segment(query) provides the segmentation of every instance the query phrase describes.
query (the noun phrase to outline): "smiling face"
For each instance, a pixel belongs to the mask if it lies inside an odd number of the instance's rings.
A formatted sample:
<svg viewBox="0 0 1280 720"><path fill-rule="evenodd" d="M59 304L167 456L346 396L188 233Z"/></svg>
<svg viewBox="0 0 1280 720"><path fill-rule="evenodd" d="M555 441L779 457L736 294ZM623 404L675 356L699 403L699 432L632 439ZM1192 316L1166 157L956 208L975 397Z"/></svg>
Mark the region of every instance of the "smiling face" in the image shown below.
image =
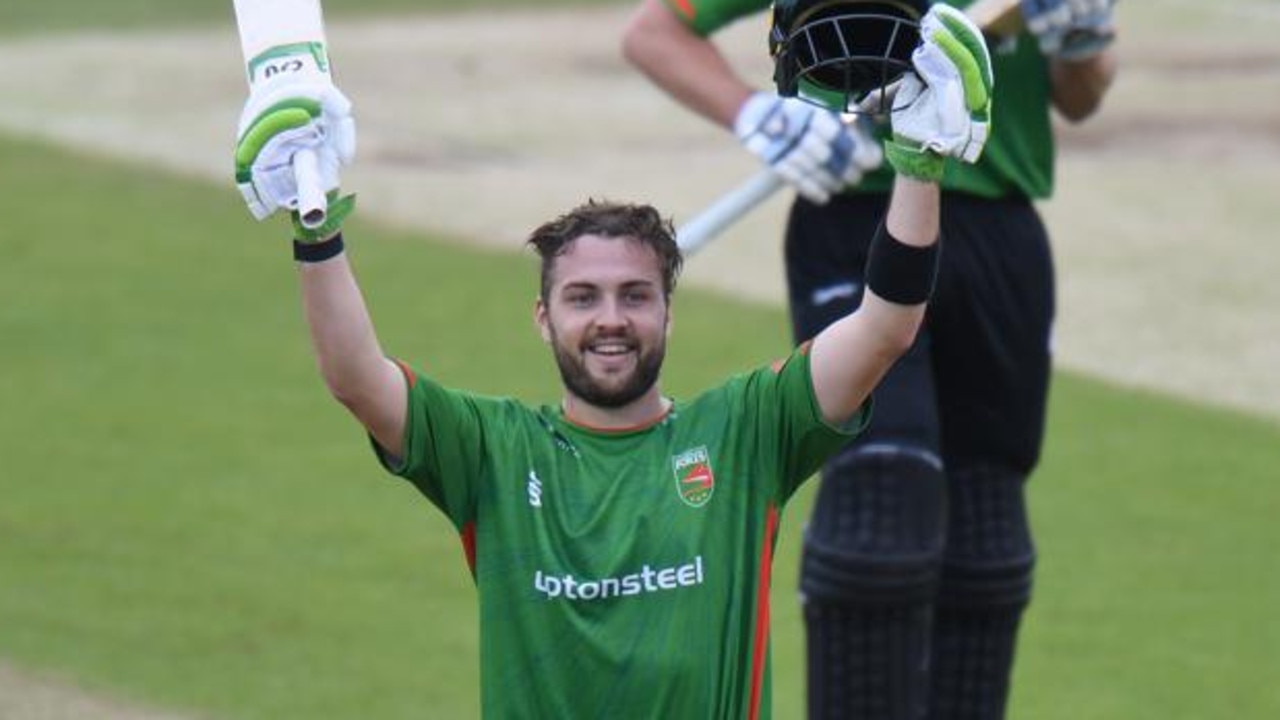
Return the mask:
<svg viewBox="0 0 1280 720"><path fill-rule="evenodd" d="M605 237L588 234L577 238L554 260L547 296L538 300L534 314L545 341L552 347L567 394L592 406L613 410L648 402L661 403L657 380L664 359L669 322L669 307L664 290L661 262L653 249L627 237Z"/></svg>

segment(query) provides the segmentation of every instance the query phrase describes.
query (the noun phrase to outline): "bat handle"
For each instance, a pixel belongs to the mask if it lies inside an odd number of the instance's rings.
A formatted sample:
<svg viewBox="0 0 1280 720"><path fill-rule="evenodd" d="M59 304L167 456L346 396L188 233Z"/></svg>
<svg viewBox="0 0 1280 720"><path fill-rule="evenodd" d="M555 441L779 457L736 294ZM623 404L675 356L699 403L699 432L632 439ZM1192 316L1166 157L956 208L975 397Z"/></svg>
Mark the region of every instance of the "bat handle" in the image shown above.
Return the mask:
<svg viewBox="0 0 1280 720"><path fill-rule="evenodd" d="M298 195L298 205L297 210L301 223L305 228L314 229L323 225L327 217L327 199L321 183L316 151L309 149L303 149L296 152L292 159L293 169Z"/></svg>
<svg viewBox="0 0 1280 720"><path fill-rule="evenodd" d="M685 254L694 252L780 189L785 183L782 178L770 170L766 169L759 172L732 190L723 195L693 218L676 230L677 243Z"/></svg>

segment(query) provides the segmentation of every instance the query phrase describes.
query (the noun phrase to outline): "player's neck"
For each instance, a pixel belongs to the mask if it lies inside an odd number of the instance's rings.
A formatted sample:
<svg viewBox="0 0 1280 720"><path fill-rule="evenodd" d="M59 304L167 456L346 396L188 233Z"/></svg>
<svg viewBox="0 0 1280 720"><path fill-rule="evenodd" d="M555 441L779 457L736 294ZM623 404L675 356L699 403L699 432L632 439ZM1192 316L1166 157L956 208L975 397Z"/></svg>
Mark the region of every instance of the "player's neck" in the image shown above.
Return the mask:
<svg viewBox="0 0 1280 720"><path fill-rule="evenodd" d="M672 401L663 397L656 383L653 387L641 397L624 406L616 408L603 407L591 404L570 392L566 392L562 401L562 406L566 419L576 425L596 429L617 431L648 426L657 422L669 412Z"/></svg>

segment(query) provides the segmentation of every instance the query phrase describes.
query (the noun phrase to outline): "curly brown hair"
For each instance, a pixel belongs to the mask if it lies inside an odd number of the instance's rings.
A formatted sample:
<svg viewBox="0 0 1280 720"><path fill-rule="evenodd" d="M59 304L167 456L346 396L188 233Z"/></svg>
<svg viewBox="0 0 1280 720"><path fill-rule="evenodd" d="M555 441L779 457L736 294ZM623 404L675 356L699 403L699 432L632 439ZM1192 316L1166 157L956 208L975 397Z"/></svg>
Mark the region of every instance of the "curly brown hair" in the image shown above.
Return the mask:
<svg viewBox="0 0 1280 720"><path fill-rule="evenodd" d="M541 296L544 302L550 299L551 276L555 259L566 252L574 241L585 234L611 238L628 238L654 250L662 269L664 295L668 300L676 285L683 263L683 257L675 239L674 226L669 218L665 218L652 206L645 204L632 204L590 199L587 202L542 225L534 230L526 242L536 250L541 259Z"/></svg>

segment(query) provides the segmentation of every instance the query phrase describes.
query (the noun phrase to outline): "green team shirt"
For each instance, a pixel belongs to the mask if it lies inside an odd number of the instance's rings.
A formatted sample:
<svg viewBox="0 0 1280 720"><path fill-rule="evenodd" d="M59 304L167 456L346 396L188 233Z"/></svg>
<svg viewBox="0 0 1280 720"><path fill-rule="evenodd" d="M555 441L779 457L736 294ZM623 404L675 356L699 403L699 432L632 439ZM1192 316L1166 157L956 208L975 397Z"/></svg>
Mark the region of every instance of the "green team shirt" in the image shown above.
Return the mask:
<svg viewBox="0 0 1280 720"><path fill-rule="evenodd" d="M1050 84L1046 61L1040 53L1033 37L1024 33L1011 41L991 47L995 82L991 135L977 164L948 162L941 185L945 190L959 191L990 198L1018 196L1044 200L1053 194L1055 147L1050 118ZM671 10L695 32L704 37L741 18L771 8L771 0L664 0ZM886 162L880 169L867 175L851 192L887 192L891 186L892 170ZM958 0L947 3L962 10L973 0ZM765 33L762 29L760 47L765 48Z"/></svg>
<svg viewBox="0 0 1280 720"><path fill-rule="evenodd" d="M410 480L459 530L472 567L480 602L482 707L485 718L766 718L770 716L769 621L768 590L780 510L798 485L869 421L867 405L841 430L823 423L813 394L807 353L802 348L780 363L737 376L690 401L676 403L660 422L628 431L597 431L570 423L558 409L451 390L411 371L404 459L378 456L389 471Z"/></svg>

